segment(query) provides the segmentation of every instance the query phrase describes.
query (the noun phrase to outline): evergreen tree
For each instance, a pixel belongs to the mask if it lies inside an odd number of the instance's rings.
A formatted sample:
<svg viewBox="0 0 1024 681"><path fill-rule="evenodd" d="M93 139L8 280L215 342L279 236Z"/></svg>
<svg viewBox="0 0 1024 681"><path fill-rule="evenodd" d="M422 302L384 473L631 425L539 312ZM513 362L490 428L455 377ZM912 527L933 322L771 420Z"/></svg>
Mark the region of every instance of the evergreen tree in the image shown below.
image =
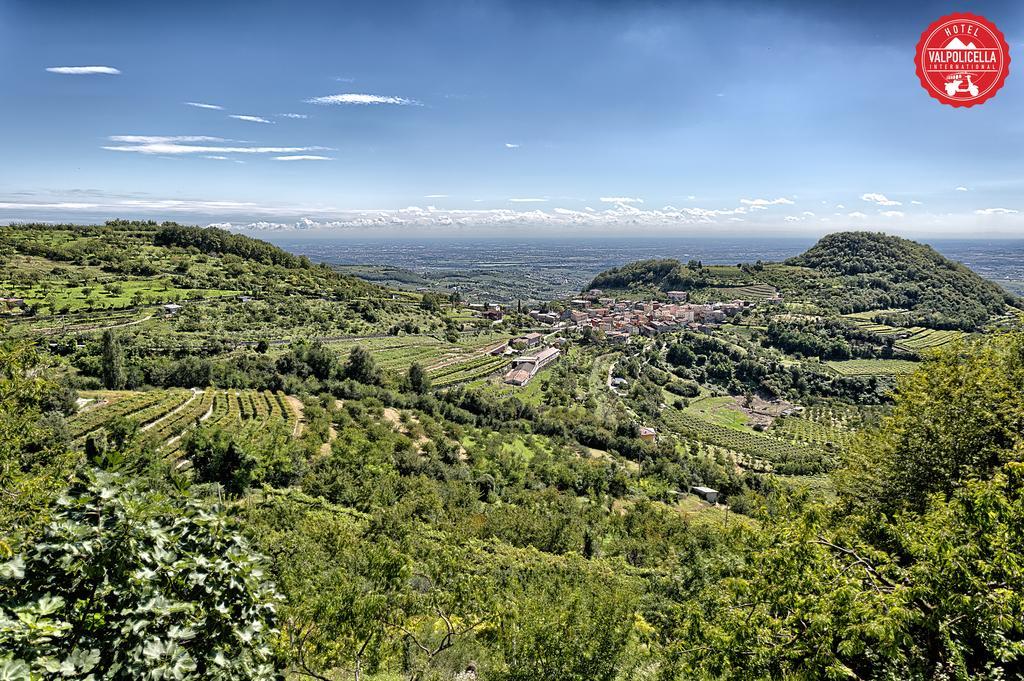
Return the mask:
<svg viewBox="0 0 1024 681"><path fill-rule="evenodd" d="M124 389L126 381L124 366L123 350L113 330L109 329L104 332L102 339L102 376L104 385L107 389L116 390Z"/></svg>
<svg viewBox="0 0 1024 681"><path fill-rule="evenodd" d="M412 363L409 368L407 378L410 389L419 394L423 394L429 391L431 386L429 378L422 366L417 363Z"/></svg>
<svg viewBox="0 0 1024 681"><path fill-rule="evenodd" d="M357 346L352 349L344 368L344 376L361 383L372 385L378 385L381 381L381 374L371 354L364 347Z"/></svg>

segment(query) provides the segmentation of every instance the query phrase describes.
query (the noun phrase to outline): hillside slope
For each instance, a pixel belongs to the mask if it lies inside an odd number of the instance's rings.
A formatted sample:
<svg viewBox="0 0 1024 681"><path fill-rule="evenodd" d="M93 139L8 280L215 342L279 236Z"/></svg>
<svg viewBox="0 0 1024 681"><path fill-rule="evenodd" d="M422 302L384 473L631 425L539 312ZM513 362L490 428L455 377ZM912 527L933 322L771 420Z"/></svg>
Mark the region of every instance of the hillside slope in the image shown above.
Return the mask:
<svg viewBox="0 0 1024 681"><path fill-rule="evenodd" d="M167 223L119 221L93 226L29 224L11 226L0 233L0 259L17 254L37 259L26 267L9 266L7 275L22 281L7 282L4 288L17 290L18 283L46 284L49 275L60 281L55 287L61 288L84 270L91 270L94 283L137 277L143 278L168 277L172 286L182 289L213 289L330 296L339 300L380 292L377 287L285 251L268 243L215 228L205 228ZM64 266L55 270L51 263L59 263Z"/></svg>
<svg viewBox="0 0 1024 681"><path fill-rule="evenodd" d="M964 265L951 261L929 246L898 237L869 232L844 232L827 235L805 253L788 261L790 265L807 267L839 279L842 286L823 291L823 301L844 313L876 310L899 311L881 314L879 319L896 325L973 330L986 323L991 317L1005 313L1008 305L1014 303L1014 297L993 283L986 281Z"/></svg>

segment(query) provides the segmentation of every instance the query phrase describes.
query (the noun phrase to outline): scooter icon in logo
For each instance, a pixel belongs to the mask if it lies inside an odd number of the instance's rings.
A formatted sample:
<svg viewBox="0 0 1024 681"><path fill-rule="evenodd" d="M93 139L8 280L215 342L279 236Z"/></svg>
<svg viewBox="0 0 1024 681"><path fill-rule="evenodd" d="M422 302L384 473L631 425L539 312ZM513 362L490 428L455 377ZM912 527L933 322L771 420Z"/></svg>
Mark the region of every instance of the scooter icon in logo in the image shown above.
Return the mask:
<svg viewBox="0 0 1024 681"><path fill-rule="evenodd" d="M971 97L977 97L979 93L979 87L973 83L970 73L966 75L967 85L965 88L961 88L963 81L961 77L957 77L951 81L947 81L944 86L947 96L952 97L959 93L969 93Z"/></svg>

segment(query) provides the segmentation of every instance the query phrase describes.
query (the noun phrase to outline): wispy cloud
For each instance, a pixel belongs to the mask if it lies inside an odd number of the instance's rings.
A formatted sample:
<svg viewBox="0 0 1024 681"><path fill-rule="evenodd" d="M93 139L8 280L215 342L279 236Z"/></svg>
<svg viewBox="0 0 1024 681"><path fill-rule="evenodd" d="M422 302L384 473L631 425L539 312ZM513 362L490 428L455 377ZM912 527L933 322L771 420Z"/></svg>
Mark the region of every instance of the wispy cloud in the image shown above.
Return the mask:
<svg viewBox="0 0 1024 681"><path fill-rule="evenodd" d="M626 204L634 204L638 203L641 204L644 202L642 198L632 197L600 197L600 201L605 203Z"/></svg>
<svg viewBox="0 0 1024 681"><path fill-rule="evenodd" d="M515 149L520 148L521 145L517 143L505 143L504 146L508 149Z"/></svg>
<svg viewBox="0 0 1024 681"><path fill-rule="evenodd" d="M203 136L155 136L121 135L108 138L113 142L119 142L123 144L103 146L105 150L136 153L148 155L163 155L174 156L188 154L213 155L238 154L295 154L304 152L328 150L328 147L314 146L276 147L250 146L229 146L218 144L193 144L197 142L234 142L222 138Z"/></svg>
<svg viewBox="0 0 1024 681"><path fill-rule="evenodd" d="M277 156L273 158L278 161L330 161L334 160L333 158L320 155L288 155L284 156Z"/></svg>
<svg viewBox="0 0 1024 681"><path fill-rule="evenodd" d="M46 71L57 74L72 75L120 75L121 71L119 69L107 66L58 66L56 67L48 67Z"/></svg>
<svg viewBox="0 0 1024 681"><path fill-rule="evenodd" d="M203 158L204 158L212 160L230 160L230 158L226 156L212 155L204 155Z"/></svg>
<svg viewBox="0 0 1024 681"><path fill-rule="evenodd" d="M884 206L897 206L902 205L901 202L889 199L886 195L879 193L865 193L860 196L862 200Z"/></svg>
<svg viewBox="0 0 1024 681"><path fill-rule="evenodd" d="M431 194L430 195L426 195L422 198L448 198L449 194Z"/></svg>
<svg viewBox="0 0 1024 681"><path fill-rule="evenodd" d="M879 212L880 215L886 217L904 217L905 215L904 211L894 210L885 210Z"/></svg>
<svg viewBox="0 0 1024 681"><path fill-rule="evenodd" d="M191 135L177 136L158 136L136 135L115 135L108 138L110 141L136 144L150 144L169 143L192 142L231 142L233 140L212 136L195 136Z"/></svg>
<svg viewBox="0 0 1024 681"><path fill-rule="evenodd" d="M523 198L509 198L508 201L514 203L543 203L549 200L545 198L540 198L527 197Z"/></svg>
<svg viewBox="0 0 1024 681"><path fill-rule="evenodd" d="M791 205L795 202L787 198L783 197L772 199L759 198L751 199L744 198L740 199L740 203L749 206L762 207L772 205Z"/></svg>
<svg viewBox="0 0 1024 681"><path fill-rule="evenodd" d="M912 205L923 205L923 203L921 201L917 200L911 200L910 203Z"/></svg>
<svg viewBox="0 0 1024 681"><path fill-rule="evenodd" d="M212 110L223 110L222 106L207 103L197 102L185 102L186 105L197 108Z"/></svg>
<svg viewBox="0 0 1024 681"><path fill-rule="evenodd" d="M962 192L966 192L970 190L966 187L964 186L957 186L956 188L955 186L955 191Z"/></svg>
<svg viewBox="0 0 1024 681"><path fill-rule="evenodd" d="M974 213L978 215L997 215L1016 214L1020 211L1014 209L1002 208L995 207L997 208L987 208L975 210Z"/></svg>
<svg viewBox="0 0 1024 681"><path fill-rule="evenodd" d="M243 121L250 122L265 124L273 124L274 122L262 117L253 115L247 115L229 114L229 117L235 119Z"/></svg>
<svg viewBox="0 0 1024 681"><path fill-rule="evenodd" d="M366 105L381 104L407 106L423 106L419 101L402 97L390 96L385 96L357 93L345 93L333 95L316 97L304 100L308 103L322 105Z"/></svg>
<svg viewBox="0 0 1024 681"><path fill-rule="evenodd" d="M309 115L297 113L281 113L275 115L283 118L296 119L307 119Z"/></svg>
<svg viewBox="0 0 1024 681"><path fill-rule="evenodd" d="M847 217L858 219L864 219L868 217L865 213L858 211L854 211L847 214Z"/></svg>

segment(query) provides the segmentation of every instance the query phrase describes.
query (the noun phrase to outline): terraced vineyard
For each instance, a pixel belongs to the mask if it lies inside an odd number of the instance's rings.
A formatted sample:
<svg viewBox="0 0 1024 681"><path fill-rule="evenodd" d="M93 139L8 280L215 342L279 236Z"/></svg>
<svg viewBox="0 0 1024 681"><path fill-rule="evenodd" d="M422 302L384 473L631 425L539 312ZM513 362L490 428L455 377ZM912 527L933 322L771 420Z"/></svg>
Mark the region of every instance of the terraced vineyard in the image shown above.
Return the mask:
<svg viewBox="0 0 1024 681"><path fill-rule="evenodd" d="M82 397L95 401L69 421L70 434L73 440L80 440L106 423L117 418L130 418L144 427L170 411L179 407L188 400L193 392L186 390L166 390L162 391L134 392L130 391L92 391L82 393Z"/></svg>
<svg viewBox="0 0 1024 681"><path fill-rule="evenodd" d="M672 408L666 408L662 413L662 418L672 430L684 436L750 456L770 464L774 471L785 474L811 474L825 471L832 467L831 457L819 448L763 434L728 427L716 424L689 413ZM763 467L755 464L758 469Z"/></svg>
<svg viewBox="0 0 1024 681"><path fill-rule="evenodd" d="M854 359L842 361L829 361L824 363L831 369L842 376L891 376L911 373L918 368L919 363L914 361L893 359Z"/></svg>
<svg viewBox="0 0 1024 681"><path fill-rule="evenodd" d="M96 391L84 395L97 401L96 405L81 412L68 421L72 436L80 446L87 435L111 420L120 417L137 421L145 433L159 442L165 451L172 456L179 453L183 444L183 435L200 423L215 425L228 429L253 421L290 424L293 433L297 433L300 416L283 392L245 390L218 390L213 388L200 391L179 389L138 392L124 391Z"/></svg>
<svg viewBox="0 0 1024 681"><path fill-rule="evenodd" d="M503 356L492 356L488 354L484 354L472 358L466 361L454 363L427 371L435 387L442 387L483 378L508 366L509 360Z"/></svg>
<svg viewBox="0 0 1024 681"><path fill-rule="evenodd" d="M950 330L921 329L906 338L900 339L896 344L897 348L915 352L917 351L938 348L965 336L962 332Z"/></svg>
<svg viewBox="0 0 1024 681"><path fill-rule="evenodd" d="M738 287L724 287L715 289L716 296L726 299L735 299L751 301L757 301L770 299L777 295L777 290L772 285L760 283L756 284Z"/></svg>
<svg viewBox="0 0 1024 681"><path fill-rule="evenodd" d="M418 335L355 339L331 342L329 347L345 354L358 345L368 350L381 368L403 374L412 363L419 363L435 375L440 375L453 366L478 359L482 356L486 356L486 350L508 340L508 336L489 334L483 334L479 336L467 336L456 343L450 343L437 337L426 335Z"/></svg>
<svg viewBox="0 0 1024 681"><path fill-rule="evenodd" d="M895 327L876 323L872 321L875 316L882 313L899 312L899 310L875 310L844 315L842 317L865 331L884 336L892 336L896 337L895 347L906 352L915 352L940 347L963 337L964 333L960 331L931 329L922 327Z"/></svg>

